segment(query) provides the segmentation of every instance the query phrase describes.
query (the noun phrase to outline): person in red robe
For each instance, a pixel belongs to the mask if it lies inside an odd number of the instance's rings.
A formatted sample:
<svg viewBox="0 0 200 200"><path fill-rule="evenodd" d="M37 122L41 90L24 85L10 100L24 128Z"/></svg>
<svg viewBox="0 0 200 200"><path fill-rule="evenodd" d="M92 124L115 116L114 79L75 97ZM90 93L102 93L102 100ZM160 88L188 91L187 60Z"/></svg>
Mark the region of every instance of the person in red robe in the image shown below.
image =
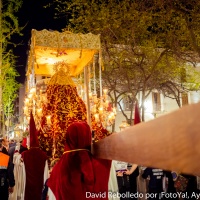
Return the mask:
<svg viewBox="0 0 200 200"><path fill-rule="evenodd" d="M21 156L23 160L25 176L25 189L23 195L24 200L40 200L44 183L48 177L48 168L47 157L46 153L39 149L39 144L37 136L37 132L32 112L31 111L30 120L30 148L29 150L22 152Z"/></svg>
<svg viewBox="0 0 200 200"><path fill-rule="evenodd" d="M73 200L96 199L108 199L108 184L111 162L112 161L100 159L95 159L91 153L91 132L90 128L88 124L84 122L73 122L68 128L66 134L66 139L65 150L62 156L58 162L54 167L48 180L47 185L52 191L56 199L57 200Z"/></svg>

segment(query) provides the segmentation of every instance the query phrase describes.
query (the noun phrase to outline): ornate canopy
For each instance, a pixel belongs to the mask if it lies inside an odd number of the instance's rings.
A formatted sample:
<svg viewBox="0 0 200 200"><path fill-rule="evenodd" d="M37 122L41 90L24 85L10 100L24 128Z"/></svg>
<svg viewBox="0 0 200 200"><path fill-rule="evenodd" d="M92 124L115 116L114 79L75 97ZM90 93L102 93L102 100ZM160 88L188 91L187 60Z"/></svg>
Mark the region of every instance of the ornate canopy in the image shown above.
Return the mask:
<svg viewBox="0 0 200 200"><path fill-rule="evenodd" d="M94 54L100 50L100 36L91 34L92 33L86 34L75 34L67 31L63 32L43 30L39 31L33 29L32 32L30 51L29 53L27 75L31 74L34 68L34 74L39 75L47 76L51 76L55 73L53 69L54 64L58 62L65 61L70 68L70 75L75 76L81 73L83 69L88 63L92 61Z"/></svg>

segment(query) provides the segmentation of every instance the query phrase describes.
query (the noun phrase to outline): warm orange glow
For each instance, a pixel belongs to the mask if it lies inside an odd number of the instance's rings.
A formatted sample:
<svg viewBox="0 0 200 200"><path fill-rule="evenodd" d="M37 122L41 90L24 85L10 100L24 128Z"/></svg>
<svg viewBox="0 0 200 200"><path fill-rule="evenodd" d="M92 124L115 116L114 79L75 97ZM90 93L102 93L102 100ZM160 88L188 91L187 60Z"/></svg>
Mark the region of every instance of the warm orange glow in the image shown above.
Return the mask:
<svg viewBox="0 0 200 200"><path fill-rule="evenodd" d="M51 115L48 115L47 117L46 115L47 125L51 125Z"/></svg>

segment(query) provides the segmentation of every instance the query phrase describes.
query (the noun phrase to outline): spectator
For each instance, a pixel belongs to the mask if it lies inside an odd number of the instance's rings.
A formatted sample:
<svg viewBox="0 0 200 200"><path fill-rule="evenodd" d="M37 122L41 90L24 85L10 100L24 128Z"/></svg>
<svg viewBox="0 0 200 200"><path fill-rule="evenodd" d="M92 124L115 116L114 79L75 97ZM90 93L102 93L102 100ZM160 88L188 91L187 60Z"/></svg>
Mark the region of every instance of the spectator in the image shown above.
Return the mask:
<svg viewBox="0 0 200 200"><path fill-rule="evenodd" d="M129 199L129 196L125 195L127 192L135 194L137 191L137 177L139 174L139 170L137 165L135 164L130 165L130 164L126 163L128 162L117 161L115 159L114 164L116 172L117 180L119 191L119 193L121 197L120 200Z"/></svg>
<svg viewBox="0 0 200 200"><path fill-rule="evenodd" d="M173 172L169 171L164 171L164 174L167 179L167 181L166 186L167 184L166 192L172 194L176 193L176 188L174 187ZM174 194L173 198L168 197L167 199L175 199L179 199L177 198L179 197L175 198L177 196L175 195Z"/></svg>
<svg viewBox="0 0 200 200"><path fill-rule="evenodd" d="M44 187L42 193L42 200L47 200L56 199L50 195L52 194L49 195L50 192L49 192L47 184L48 178L45 182ZM54 166L55 166L59 159L57 158L58 159L54 159L51 161L49 174L51 175L51 172Z"/></svg>
<svg viewBox="0 0 200 200"><path fill-rule="evenodd" d="M11 164L9 160L9 156L5 154L2 152L3 146L2 142L0 140L0 199L3 200L8 200L9 193L11 193L13 192L13 188L15 184L14 176L12 166L11 168Z"/></svg>
<svg viewBox="0 0 200 200"><path fill-rule="evenodd" d="M12 139L13 140L10 140L9 144L9 148L15 146L16 146L16 142Z"/></svg>
<svg viewBox="0 0 200 200"><path fill-rule="evenodd" d="M193 175L184 174L180 174L183 176L188 179L188 183L185 191L183 192L187 192L187 196L186 198L183 199L188 199L187 197L189 197L189 199L197 199L196 198L194 195L192 198L192 194L197 193L197 177Z"/></svg>
<svg viewBox="0 0 200 200"><path fill-rule="evenodd" d="M128 163L127 162L117 161L115 159L114 164L116 172L118 187L120 196L123 196L121 195L126 194L126 192L130 191L130 185L129 178L125 173L127 170ZM122 197L119 199L122 200ZM124 197L123 199L125 199Z"/></svg>
<svg viewBox="0 0 200 200"><path fill-rule="evenodd" d="M2 144L3 145L2 152L3 153L7 155L8 155L9 144L8 146L9 143L7 139L8 138L2 138L0 141Z"/></svg>
<svg viewBox="0 0 200 200"><path fill-rule="evenodd" d="M143 178L145 179L149 178L149 182L148 189L149 187L148 195L146 196L150 197L147 199L160 199L160 193L163 192L163 181L164 173L162 169L151 168L147 167L144 171L144 173L142 175Z"/></svg>
<svg viewBox="0 0 200 200"><path fill-rule="evenodd" d="M128 164L128 168L127 166L128 170L125 172L127 176L128 175L129 175L130 185L130 192L134 194L137 193L137 178L139 175L139 168L137 164Z"/></svg>

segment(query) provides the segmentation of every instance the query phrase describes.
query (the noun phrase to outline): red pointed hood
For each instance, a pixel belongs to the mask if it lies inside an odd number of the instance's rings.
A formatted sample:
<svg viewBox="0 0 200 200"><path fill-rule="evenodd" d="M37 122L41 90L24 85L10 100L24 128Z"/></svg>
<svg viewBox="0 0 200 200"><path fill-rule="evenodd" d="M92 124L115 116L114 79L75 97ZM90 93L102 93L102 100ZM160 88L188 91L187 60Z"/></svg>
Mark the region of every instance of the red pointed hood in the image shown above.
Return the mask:
<svg viewBox="0 0 200 200"><path fill-rule="evenodd" d="M135 109L134 120L134 125L140 123L141 122L140 118L140 114L137 102L135 105Z"/></svg>
<svg viewBox="0 0 200 200"><path fill-rule="evenodd" d="M33 147L39 147L39 143L37 134L37 130L35 124L34 118L32 112L31 111L30 115L29 132L30 130L30 148Z"/></svg>

